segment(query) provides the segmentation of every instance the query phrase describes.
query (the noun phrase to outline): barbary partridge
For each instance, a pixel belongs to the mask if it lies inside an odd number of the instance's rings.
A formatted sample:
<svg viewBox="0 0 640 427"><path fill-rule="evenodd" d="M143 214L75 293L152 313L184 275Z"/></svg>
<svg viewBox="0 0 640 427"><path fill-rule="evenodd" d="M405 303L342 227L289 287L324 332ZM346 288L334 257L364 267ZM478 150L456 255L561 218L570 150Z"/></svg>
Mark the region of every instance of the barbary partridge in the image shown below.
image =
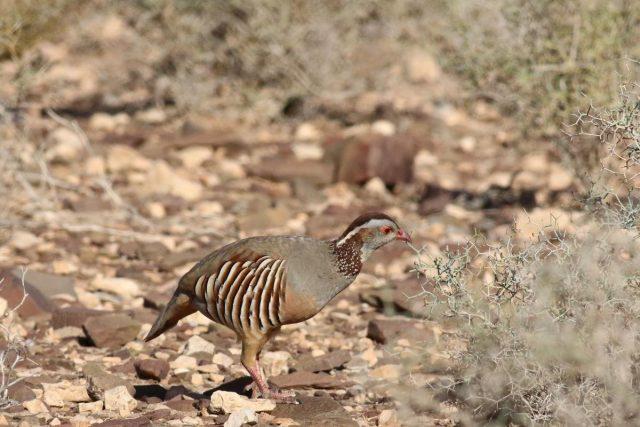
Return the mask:
<svg viewBox="0 0 640 427"><path fill-rule="evenodd" d="M293 395L270 388L258 364L259 355L265 343L285 325L305 321L316 314L339 293L352 283L360 271L363 263L375 250L394 240L410 242L410 237L392 218L382 213L367 213L355 219L337 239L325 240L294 236L251 237L227 245L206 256L181 278L174 294L153 325L144 341L152 340L172 327L183 317L199 311L213 321L229 327L236 333L242 344L241 362L253 379L253 396L259 391L262 396L284 402L295 402Z"/></svg>

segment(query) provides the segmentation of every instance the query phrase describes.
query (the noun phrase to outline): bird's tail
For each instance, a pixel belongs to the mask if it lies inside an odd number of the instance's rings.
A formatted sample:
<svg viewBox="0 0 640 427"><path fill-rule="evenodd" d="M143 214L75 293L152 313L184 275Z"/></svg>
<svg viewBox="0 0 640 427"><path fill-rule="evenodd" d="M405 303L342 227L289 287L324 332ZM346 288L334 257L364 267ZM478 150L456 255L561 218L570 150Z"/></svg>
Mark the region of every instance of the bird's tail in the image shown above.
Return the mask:
<svg viewBox="0 0 640 427"><path fill-rule="evenodd" d="M150 341L176 325L179 320L197 311L190 298L179 289L178 288L169 302L164 308L156 320L145 338L145 341Z"/></svg>

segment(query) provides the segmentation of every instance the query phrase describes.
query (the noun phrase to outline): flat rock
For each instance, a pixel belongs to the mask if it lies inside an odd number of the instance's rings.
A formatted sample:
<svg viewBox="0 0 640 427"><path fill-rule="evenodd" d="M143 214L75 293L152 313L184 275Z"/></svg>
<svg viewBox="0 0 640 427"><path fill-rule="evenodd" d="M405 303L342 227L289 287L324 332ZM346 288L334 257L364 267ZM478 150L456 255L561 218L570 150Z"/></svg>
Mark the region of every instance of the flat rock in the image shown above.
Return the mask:
<svg viewBox="0 0 640 427"><path fill-rule="evenodd" d="M71 383L68 381L63 381L58 383L42 383L43 391L43 397L44 402L49 406L61 407L64 406L65 402L86 402L91 401L85 386Z"/></svg>
<svg viewBox="0 0 640 427"><path fill-rule="evenodd" d="M27 270L25 277L25 282L31 286L39 290L43 295L49 299L54 299L61 296L64 297L66 296L76 300L77 297L74 286L74 279L71 277L42 272ZM20 278L22 273L18 268L13 271L15 277Z"/></svg>
<svg viewBox="0 0 640 427"><path fill-rule="evenodd" d="M30 387L26 385L24 381L19 381L8 388L8 398L15 401L19 402L23 402L29 400L35 399L36 395Z"/></svg>
<svg viewBox="0 0 640 427"><path fill-rule="evenodd" d="M211 397L210 410L215 413L221 411L225 413L231 413L243 409L249 409L256 412L271 411L277 406L272 400L264 399L251 399L233 392L222 391L218 390L213 393Z"/></svg>
<svg viewBox="0 0 640 427"><path fill-rule="evenodd" d="M280 388L298 388L307 387L331 389L334 388L343 388L349 386L350 382L344 379L324 373L317 373L302 371L298 371L293 373L276 376L269 379Z"/></svg>
<svg viewBox="0 0 640 427"><path fill-rule="evenodd" d="M88 318L109 314L109 312L105 311L95 310L83 307L66 307L62 308L56 308L52 314L51 325L54 329L66 327L77 327L81 328Z"/></svg>
<svg viewBox="0 0 640 427"><path fill-rule="evenodd" d="M283 404L279 404L270 414L276 418L291 419L304 426L327 426L354 427L359 426L357 422L351 418L344 408L337 402L329 397L316 397L298 396L299 405Z"/></svg>
<svg viewBox="0 0 640 427"><path fill-rule="evenodd" d="M185 345L184 354L189 355L200 352L203 353L213 354L215 351L215 345L200 336L195 335L190 338Z"/></svg>
<svg viewBox="0 0 640 427"><path fill-rule="evenodd" d="M16 307L23 299L24 292L28 293L28 298L26 298L23 304L17 309L17 313L23 318L45 315L52 312L56 306L50 299L37 288L25 280L24 289L21 281L22 273L3 269L0 273L0 280L4 279L0 288L0 297L6 300L9 308Z"/></svg>
<svg viewBox="0 0 640 427"><path fill-rule="evenodd" d="M275 158L261 160L258 164L252 165L248 168L248 174L271 180L292 182L297 179L302 179L315 184L327 184L332 182L333 174L333 166L329 163L320 161L308 160L302 160Z"/></svg>
<svg viewBox="0 0 640 427"><path fill-rule="evenodd" d="M434 335L431 329L427 327L426 322L417 320L381 319L374 319L369 322L367 330L367 337L381 344L388 344L400 339L406 339L411 343L416 345L433 340Z"/></svg>
<svg viewBox="0 0 640 427"><path fill-rule="evenodd" d="M168 374L170 366L168 362L164 360L156 359L137 359L134 364L138 377L144 379L151 379L159 381L165 378Z"/></svg>
<svg viewBox="0 0 640 427"><path fill-rule="evenodd" d="M135 340L140 330L141 325L139 322L124 314L109 314L96 317L91 317L86 320L83 325L86 334L97 347L116 348L121 347L131 341Z"/></svg>
<svg viewBox="0 0 640 427"><path fill-rule="evenodd" d="M351 356L349 352L345 350L336 350L321 356L313 356L310 354L305 354L297 359L294 366L297 371L319 372L324 371L329 371L341 367L351 359Z"/></svg>
<svg viewBox="0 0 640 427"><path fill-rule="evenodd" d="M95 400L104 399L104 395L105 391L112 389L118 386L125 386L132 396L135 394L135 389L131 383L127 380L104 370L102 366L95 362L88 362L83 368L83 374L87 380L88 383L87 390L90 396Z"/></svg>
<svg viewBox="0 0 640 427"><path fill-rule="evenodd" d="M223 427L240 427L246 424L252 424L258 421L255 411L245 408L233 412L225 422Z"/></svg>
<svg viewBox="0 0 640 427"><path fill-rule="evenodd" d="M119 386L112 389L105 391L104 395L105 409L118 412L120 416L128 416L137 406L137 402L131 395L125 386Z"/></svg>

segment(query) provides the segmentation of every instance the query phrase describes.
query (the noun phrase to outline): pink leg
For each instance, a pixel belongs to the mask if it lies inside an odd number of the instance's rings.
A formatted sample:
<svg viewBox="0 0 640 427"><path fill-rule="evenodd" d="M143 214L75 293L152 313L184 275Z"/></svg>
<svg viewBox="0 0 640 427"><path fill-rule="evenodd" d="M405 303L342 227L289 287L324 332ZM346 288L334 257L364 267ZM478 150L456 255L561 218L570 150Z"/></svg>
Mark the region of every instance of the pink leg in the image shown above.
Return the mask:
<svg viewBox="0 0 640 427"><path fill-rule="evenodd" d="M284 403L298 403L295 399L295 393L291 391L283 391L272 388L270 388L262 373L257 360L255 366L251 367L245 367L255 382L247 387L252 389L252 398L258 397L258 393L263 397L272 399Z"/></svg>

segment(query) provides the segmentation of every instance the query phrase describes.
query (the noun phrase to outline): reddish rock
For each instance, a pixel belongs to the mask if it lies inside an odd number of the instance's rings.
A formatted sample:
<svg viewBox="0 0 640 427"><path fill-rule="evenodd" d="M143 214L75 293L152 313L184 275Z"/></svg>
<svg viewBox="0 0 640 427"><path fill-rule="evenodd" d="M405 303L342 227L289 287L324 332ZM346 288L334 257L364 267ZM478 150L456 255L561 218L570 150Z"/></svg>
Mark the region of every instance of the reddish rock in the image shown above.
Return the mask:
<svg viewBox="0 0 640 427"><path fill-rule="evenodd" d="M55 308L55 304L44 294L39 289L28 282L25 277L24 289L22 283L22 273L17 271L3 270L0 273L0 280L3 280L0 290L0 297L4 298L8 303L9 308L16 307L22 301L25 291L28 296L17 311L22 318L26 318L45 315L52 312Z"/></svg>
<svg viewBox="0 0 640 427"><path fill-rule="evenodd" d="M433 339L433 333L431 329L427 327L426 322L417 320L376 319L369 321L367 332L367 337L381 344L387 344L400 339L406 339L414 344L425 342Z"/></svg>
<svg viewBox="0 0 640 427"><path fill-rule="evenodd" d="M379 177L385 184L390 185L406 182L410 182L413 178L413 162L416 149L416 143L413 137L405 134L393 136L367 135L338 144L334 149L338 151L337 160L336 180L357 184L363 184L372 178Z"/></svg>
<svg viewBox="0 0 640 427"><path fill-rule="evenodd" d="M299 405L283 404L279 404L270 414L275 418L279 418L284 419L289 418L304 426L358 427L358 423L352 419L343 407L337 402L329 397L318 397L298 396Z"/></svg>
<svg viewBox="0 0 640 427"><path fill-rule="evenodd" d="M83 325L86 334L97 347L116 348L120 347L131 341L135 340L140 330L141 323L124 314L110 314L88 318Z"/></svg>
<svg viewBox="0 0 640 427"><path fill-rule="evenodd" d="M106 311L95 310L83 307L65 307L63 308L58 308L53 312L51 321L53 329L56 329L68 326L81 327L88 318L108 314Z"/></svg>
<svg viewBox="0 0 640 427"><path fill-rule="evenodd" d="M247 172L251 175L271 180L292 182L298 179L302 179L315 184L327 184L331 182L333 177L333 167L330 163L311 160L297 160L293 158L273 158L263 160L257 164L249 167Z"/></svg>
<svg viewBox="0 0 640 427"><path fill-rule="evenodd" d="M277 387L284 388L299 388L303 387L324 388L330 389L347 387L352 384L343 378L323 373L316 373L304 371L299 371L293 373L281 375L270 378L270 381L274 383Z"/></svg>
<svg viewBox="0 0 640 427"><path fill-rule="evenodd" d="M156 359L137 359L134 364L136 372L139 378L144 379L151 379L159 381L165 378L168 374L170 366L168 362L164 360Z"/></svg>
<svg viewBox="0 0 640 427"><path fill-rule="evenodd" d="M351 359L351 356L349 352L345 350L337 350L321 356L313 356L309 354L306 354L297 359L294 366L299 371L305 371L312 372L329 371L341 367Z"/></svg>

